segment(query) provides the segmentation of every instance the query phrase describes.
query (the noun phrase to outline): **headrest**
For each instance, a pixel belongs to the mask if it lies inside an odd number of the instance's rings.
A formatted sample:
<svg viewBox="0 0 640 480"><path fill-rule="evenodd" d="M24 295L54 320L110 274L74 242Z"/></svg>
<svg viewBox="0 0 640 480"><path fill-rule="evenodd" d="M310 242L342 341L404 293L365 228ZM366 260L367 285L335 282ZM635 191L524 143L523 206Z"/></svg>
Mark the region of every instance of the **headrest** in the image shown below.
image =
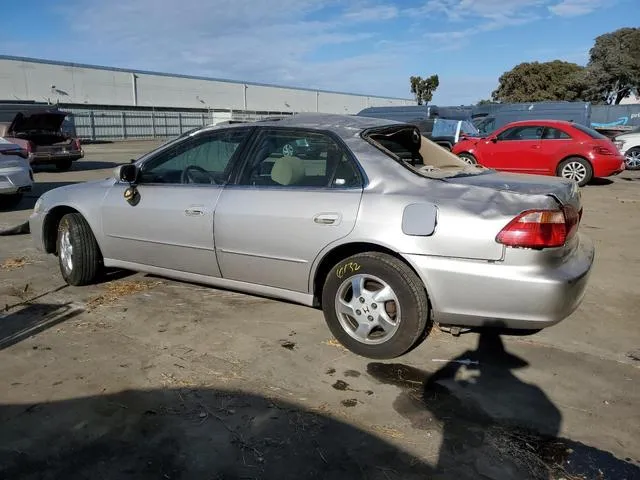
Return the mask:
<svg viewBox="0 0 640 480"><path fill-rule="evenodd" d="M276 159L271 171L271 179L275 182L281 185L292 185L297 183L305 177L305 168L304 163L300 158L291 156L285 156L280 158Z"/></svg>

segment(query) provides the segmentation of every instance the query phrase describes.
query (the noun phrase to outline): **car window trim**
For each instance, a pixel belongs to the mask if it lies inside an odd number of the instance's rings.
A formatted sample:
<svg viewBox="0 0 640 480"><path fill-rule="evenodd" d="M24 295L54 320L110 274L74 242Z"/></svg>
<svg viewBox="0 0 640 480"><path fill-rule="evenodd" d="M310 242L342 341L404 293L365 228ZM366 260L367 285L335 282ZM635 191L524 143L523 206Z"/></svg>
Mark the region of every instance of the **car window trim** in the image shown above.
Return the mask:
<svg viewBox="0 0 640 480"><path fill-rule="evenodd" d="M144 165L161 155L165 154L170 148L178 147L185 143L213 136L217 134L232 131L248 130L248 135L242 142L229 160L229 172L226 179L223 183L210 184L176 183L145 183L141 182L136 185L141 186L187 187L199 186L203 188L220 187L227 185L235 170L240 162L247 146L251 142L256 127L252 125L242 125L238 126L233 126L214 129L204 129L195 133L177 137L174 142L169 143L159 150L150 153L151 155L136 162L140 172L144 169ZM117 183L122 183L119 179Z"/></svg>
<svg viewBox="0 0 640 480"><path fill-rule="evenodd" d="M303 127L277 126L269 126L259 125L253 133L251 141L247 146L241 160L235 173L227 182L226 186L243 187L254 189L261 188L302 191L302 190L325 191L340 191L363 190L369 184L369 180L362 166L344 140L332 130ZM266 135L268 131L277 131L306 133L326 135L334 141L347 157L355 166L356 170L360 177L360 185L356 187L307 186L254 185L245 185L239 183L242 176L247 166L253 161L263 135Z"/></svg>

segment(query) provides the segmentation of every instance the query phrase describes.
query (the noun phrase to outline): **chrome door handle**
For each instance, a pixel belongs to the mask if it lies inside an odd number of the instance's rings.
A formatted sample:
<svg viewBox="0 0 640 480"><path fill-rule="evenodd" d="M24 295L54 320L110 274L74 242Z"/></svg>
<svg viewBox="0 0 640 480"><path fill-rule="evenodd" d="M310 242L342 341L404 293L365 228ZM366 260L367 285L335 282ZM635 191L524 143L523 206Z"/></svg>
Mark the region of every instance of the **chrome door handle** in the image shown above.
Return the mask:
<svg viewBox="0 0 640 480"><path fill-rule="evenodd" d="M325 213L323 214L318 214L313 217L314 222L318 224L325 225L332 225L337 223L340 219L340 215L336 213Z"/></svg>
<svg viewBox="0 0 640 480"><path fill-rule="evenodd" d="M203 210L199 208L187 208L185 211L185 215L190 216L201 216L205 214L204 210Z"/></svg>

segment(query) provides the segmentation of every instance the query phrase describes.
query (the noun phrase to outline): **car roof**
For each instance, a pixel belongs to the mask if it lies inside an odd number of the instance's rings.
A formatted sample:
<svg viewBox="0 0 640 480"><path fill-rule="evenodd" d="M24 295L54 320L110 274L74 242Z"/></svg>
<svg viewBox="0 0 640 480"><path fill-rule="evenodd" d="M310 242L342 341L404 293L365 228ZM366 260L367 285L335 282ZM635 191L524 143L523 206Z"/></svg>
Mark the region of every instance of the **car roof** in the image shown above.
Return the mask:
<svg viewBox="0 0 640 480"><path fill-rule="evenodd" d="M347 138L351 137L355 134L369 128L380 127L388 125L399 125L403 123L393 120L383 119L353 115L339 114L309 113L305 112L281 117L255 121L248 121L244 125L254 125L280 127L306 128L331 131L343 138ZM242 123L230 124L226 123L209 126L204 128L206 130L212 130L238 127L243 125Z"/></svg>
<svg viewBox="0 0 640 480"><path fill-rule="evenodd" d="M556 120L534 119L527 120L523 120L510 122L501 127L502 129L507 128L518 126L527 126L531 125L548 126L567 127L571 127L575 125L575 122L572 122L564 120Z"/></svg>

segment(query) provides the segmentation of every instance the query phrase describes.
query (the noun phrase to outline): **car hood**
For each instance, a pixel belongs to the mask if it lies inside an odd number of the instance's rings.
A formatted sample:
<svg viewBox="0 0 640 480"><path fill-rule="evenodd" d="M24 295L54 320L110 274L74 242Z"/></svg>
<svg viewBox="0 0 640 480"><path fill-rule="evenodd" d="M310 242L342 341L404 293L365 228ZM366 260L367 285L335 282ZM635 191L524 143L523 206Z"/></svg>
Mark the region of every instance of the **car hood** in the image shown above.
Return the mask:
<svg viewBox="0 0 640 480"><path fill-rule="evenodd" d="M537 175L500 172L490 170L486 173L470 176L456 176L442 179L443 181L454 184L462 184L519 194L542 195L551 195L564 205L570 204L579 209L581 205L581 193L576 182L562 178Z"/></svg>
<svg viewBox="0 0 640 480"><path fill-rule="evenodd" d="M60 131L63 122L67 114L63 112L51 112L31 113L27 115L19 112L14 118L8 131L16 132L33 131L33 130L42 131Z"/></svg>

